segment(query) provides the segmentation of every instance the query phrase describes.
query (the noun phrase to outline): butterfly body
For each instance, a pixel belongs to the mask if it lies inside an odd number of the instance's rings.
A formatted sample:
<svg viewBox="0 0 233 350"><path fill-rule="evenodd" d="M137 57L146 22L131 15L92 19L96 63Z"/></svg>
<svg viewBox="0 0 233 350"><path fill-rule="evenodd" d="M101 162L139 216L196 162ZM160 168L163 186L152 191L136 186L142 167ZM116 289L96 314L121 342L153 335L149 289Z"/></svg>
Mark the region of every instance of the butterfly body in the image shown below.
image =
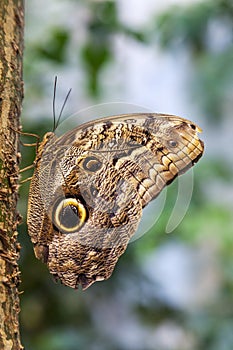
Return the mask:
<svg viewBox="0 0 233 350"><path fill-rule="evenodd" d="M199 140L197 133L201 131L194 123L176 116L156 114L130 114L96 120L82 125L57 138L54 133L46 133L37 153L35 171L31 183L28 210L28 225L36 256L47 264L50 272L64 284L76 289L80 283L84 290L96 281L106 279L110 276L119 257L125 250L130 239L136 231L142 215L142 210L150 201L156 197L166 185L173 181L176 176L184 172L200 158L203 152L203 142Z"/></svg>

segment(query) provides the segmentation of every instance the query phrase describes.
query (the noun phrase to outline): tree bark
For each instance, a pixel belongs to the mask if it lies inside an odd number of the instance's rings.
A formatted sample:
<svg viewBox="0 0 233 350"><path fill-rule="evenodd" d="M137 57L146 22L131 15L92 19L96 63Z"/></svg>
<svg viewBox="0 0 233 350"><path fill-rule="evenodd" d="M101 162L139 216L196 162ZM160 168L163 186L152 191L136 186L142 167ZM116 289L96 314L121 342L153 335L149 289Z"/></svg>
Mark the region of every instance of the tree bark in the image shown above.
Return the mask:
<svg viewBox="0 0 233 350"><path fill-rule="evenodd" d="M19 216L16 209L18 188L18 165L20 156L19 149L19 137L15 130L19 130L19 119L23 95L22 70L23 41L24 11L23 0L6 0L1 1L0 12L0 118L0 350L22 349L20 338L18 317L20 308L19 303L18 287L20 280L20 275L18 266L19 250L19 245L17 242L17 225L19 221Z"/></svg>

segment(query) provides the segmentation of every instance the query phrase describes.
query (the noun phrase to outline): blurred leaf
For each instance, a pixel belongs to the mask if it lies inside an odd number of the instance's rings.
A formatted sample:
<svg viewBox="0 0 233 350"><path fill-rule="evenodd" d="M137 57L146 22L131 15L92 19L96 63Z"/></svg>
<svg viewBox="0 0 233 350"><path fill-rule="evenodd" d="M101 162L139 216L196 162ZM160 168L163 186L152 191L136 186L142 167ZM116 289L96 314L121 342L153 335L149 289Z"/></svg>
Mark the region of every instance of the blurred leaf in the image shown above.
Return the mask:
<svg viewBox="0 0 233 350"><path fill-rule="evenodd" d="M94 43L93 41L88 43L83 47L82 53L82 57L86 67L87 73L89 78L88 85L89 89L89 93L94 96L98 96L99 88L99 74L101 70L101 69L111 57L111 53L108 47L97 43Z"/></svg>
<svg viewBox="0 0 233 350"><path fill-rule="evenodd" d="M210 1L205 1L195 4L190 4L186 6L173 6L168 10L160 15L156 20L156 31L158 31L161 44L165 48L171 45L175 42L182 43L186 43L193 51L196 54L206 49L206 38L205 34L210 20L214 18L223 18L225 21L228 17L230 21L232 21L233 15L233 6L231 0L218 0L214 1L208 0Z"/></svg>
<svg viewBox="0 0 233 350"><path fill-rule="evenodd" d="M194 94L200 103L203 107L207 114L216 120L220 120L221 116L225 110L225 106L229 98L229 93L232 89L233 73L233 48L228 48L230 49L217 54L209 53L204 53L200 56L198 61L196 63L196 74L193 79L194 83L193 86Z"/></svg>
<svg viewBox="0 0 233 350"><path fill-rule="evenodd" d="M53 28L50 33L48 39L41 44L34 47L34 54L39 58L37 59L42 59L54 61L54 63L61 64L65 62L66 52L67 47L70 37L70 33L66 30L62 28Z"/></svg>
<svg viewBox="0 0 233 350"><path fill-rule="evenodd" d="M203 109L210 118L221 121L221 117L225 110L225 106L229 98L229 92L232 88L233 70L233 66L232 62L233 56L232 42L233 38L233 4L232 0L223 0L209 1L211 0L185 6L174 6L159 16L156 20L155 31L158 35L159 42L163 48L170 49L182 45L182 48L190 52L193 60L194 66L193 82L191 84L194 96L199 102ZM212 43L215 38L208 33L210 26L214 21L220 26L224 27L230 39L220 48L215 48L216 52L213 52Z"/></svg>
<svg viewBox="0 0 233 350"><path fill-rule="evenodd" d="M105 1L103 2L91 2L89 8L91 17L88 24L88 32L89 34L87 42L83 46L81 52L81 57L87 72L89 93L94 97L98 97L100 90L100 86L99 79L101 71L108 62L114 57L113 52L113 43L114 37L117 33L121 33L134 39L141 42L146 42L146 35L142 32L133 30L121 24L118 19L116 4L114 1Z"/></svg>
<svg viewBox="0 0 233 350"><path fill-rule="evenodd" d="M232 182L233 177L232 164L228 164L227 162L222 159L210 159L212 160L207 160L203 163L199 173L200 175L201 181L208 182L210 178L212 180L217 179L222 180L231 184Z"/></svg>
<svg viewBox="0 0 233 350"><path fill-rule="evenodd" d="M160 15L156 21L159 34L159 38L161 43L163 47L167 47L171 45L174 41L180 43L185 43L190 45L194 51L198 51L202 50L204 46L204 42L205 38L203 34L206 30L207 25L213 11L212 5L208 2L204 2L197 5L191 5L186 7L176 6L172 7L166 12Z"/></svg>

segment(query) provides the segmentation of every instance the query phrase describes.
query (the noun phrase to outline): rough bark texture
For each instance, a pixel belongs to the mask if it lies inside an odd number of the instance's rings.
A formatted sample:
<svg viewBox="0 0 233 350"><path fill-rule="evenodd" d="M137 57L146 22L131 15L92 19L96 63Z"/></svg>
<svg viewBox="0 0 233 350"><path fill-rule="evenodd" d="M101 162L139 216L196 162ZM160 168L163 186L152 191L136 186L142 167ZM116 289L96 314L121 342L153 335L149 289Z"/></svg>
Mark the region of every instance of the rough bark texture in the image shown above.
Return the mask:
<svg viewBox="0 0 233 350"><path fill-rule="evenodd" d="M20 307L19 306L18 286L20 279L17 261L19 256L19 246L17 242L17 225L19 218L16 210L18 183L18 174L19 149L18 134L14 131L19 129L19 118L23 94L22 75L23 30L24 16L23 0L6 0L1 1L0 12L0 102L0 350L22 349L19 332L19 323L18 319Z"/></svg>

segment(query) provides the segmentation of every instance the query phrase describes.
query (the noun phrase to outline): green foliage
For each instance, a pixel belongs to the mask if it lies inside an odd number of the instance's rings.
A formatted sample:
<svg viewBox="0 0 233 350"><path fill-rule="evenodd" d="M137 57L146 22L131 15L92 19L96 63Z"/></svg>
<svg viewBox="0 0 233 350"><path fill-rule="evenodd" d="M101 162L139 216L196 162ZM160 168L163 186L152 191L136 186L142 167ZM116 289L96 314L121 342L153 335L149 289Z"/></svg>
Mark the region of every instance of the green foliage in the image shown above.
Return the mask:
<svg viewBox="0 0 233 350"><path fill-rule="evenodd" d="M203 35L207 29L208 21L211 17L213 13L213 8L210 2L206 2L196 5L186 6L188 7L175 6L159 16L158 21L156 18L156 27L158 31L161 45L165 48L169 46L173 45L174 42L181 43L185 45L189 45L194 52L198 53L204 49L205 45L205 35Z"/></svg>
<svg viewBox="0 0 233 350"><path fill-rule="evenodd" d="M233 73L232 58L233 60L233 48L230 47L221 52L213 53L205 52L201 55L196 63L196 75L193 81L194 98L196 98L204 108L209 117L212 117L216 121L221 121L221 117L226 109L226 105L229 99L229 93L232 89Z"/></svg>
<svg viewBox="0 0 233 350"><path fill-rule="evenodd" d="M100 72L103 66L109 61L112 56L111 49L111 36L116 28L117 24L115 2L110 2L96 3L92 3L90 8L92 15L88 25L89 37L86 43L82 49L82 56L83 62L86 67L87 72L88 76L88 86L90 94L97 97L99 90L98 81Z"/></svg>
<svg viewBox="0 0 233 350"><path fill-rule="evenodd" d="M34 49L34 54L39 60L43 59L46 60L50 60L54 62L56 64L64 64L65 62L67 46L69 41L70 35L68 31L64 29L58 28L53 28L51 31L50 35L47 40L40 45L35 46Z"/></svg>
<svg viewBox="0 0 233 350"><path fill-rule="evenodd" d="M208 51L208 43L206 40L206 34L210 20L217 19L224 22L228 22L232 28L233 9L232 0L217 0L215 1L203 1L196 4L184 6L179 6L177 5L172 7L167 11L159 16L156 20L156 28L157 28L160 40L162 46L166 48L176 42L184 44L191 48L194 54L201 54L204 50Z"/></svg>
<svg viewBox="0 0 233 350"><path fill-rule="evenodd" d="M231 0L218 0L214 1L210 0L192 5L182 7L178 6L171 7L168 11L160 15L156 20L155 32L158 33L158 37L161 45L164 49L170 49L181 46L192 54L193 62L193 66L195 71L192 84L194 98L198 100L209 117L215 118L215 120L221 120L221 116L225 110L225 105L228 101L229 89L231 89L233 77L233 67L232 63L233 51L232 45L233 35L233 4ZM218 26L222 26L229 37L226 41L225 45L219 48L213 48L215 38L213 37L215 33L210 34L210 25L216 22Z"/></svg>
<svg viewBox="0 0 233 350"><path fill-rule="evenodd" d="M88 26L88 31L89 35L87 41L81 49L81 55L86 71L88 79L88 90L91 96L98 97L101 91L100 74L102 70L114 56L112 42L117 34L121 33L141 42L145 42L145 35L141 32L135 31L126 27L119 22L117 12L116 3L113 1L105 1L101 2L91 2L89 10L91 14Z"/></svg>

